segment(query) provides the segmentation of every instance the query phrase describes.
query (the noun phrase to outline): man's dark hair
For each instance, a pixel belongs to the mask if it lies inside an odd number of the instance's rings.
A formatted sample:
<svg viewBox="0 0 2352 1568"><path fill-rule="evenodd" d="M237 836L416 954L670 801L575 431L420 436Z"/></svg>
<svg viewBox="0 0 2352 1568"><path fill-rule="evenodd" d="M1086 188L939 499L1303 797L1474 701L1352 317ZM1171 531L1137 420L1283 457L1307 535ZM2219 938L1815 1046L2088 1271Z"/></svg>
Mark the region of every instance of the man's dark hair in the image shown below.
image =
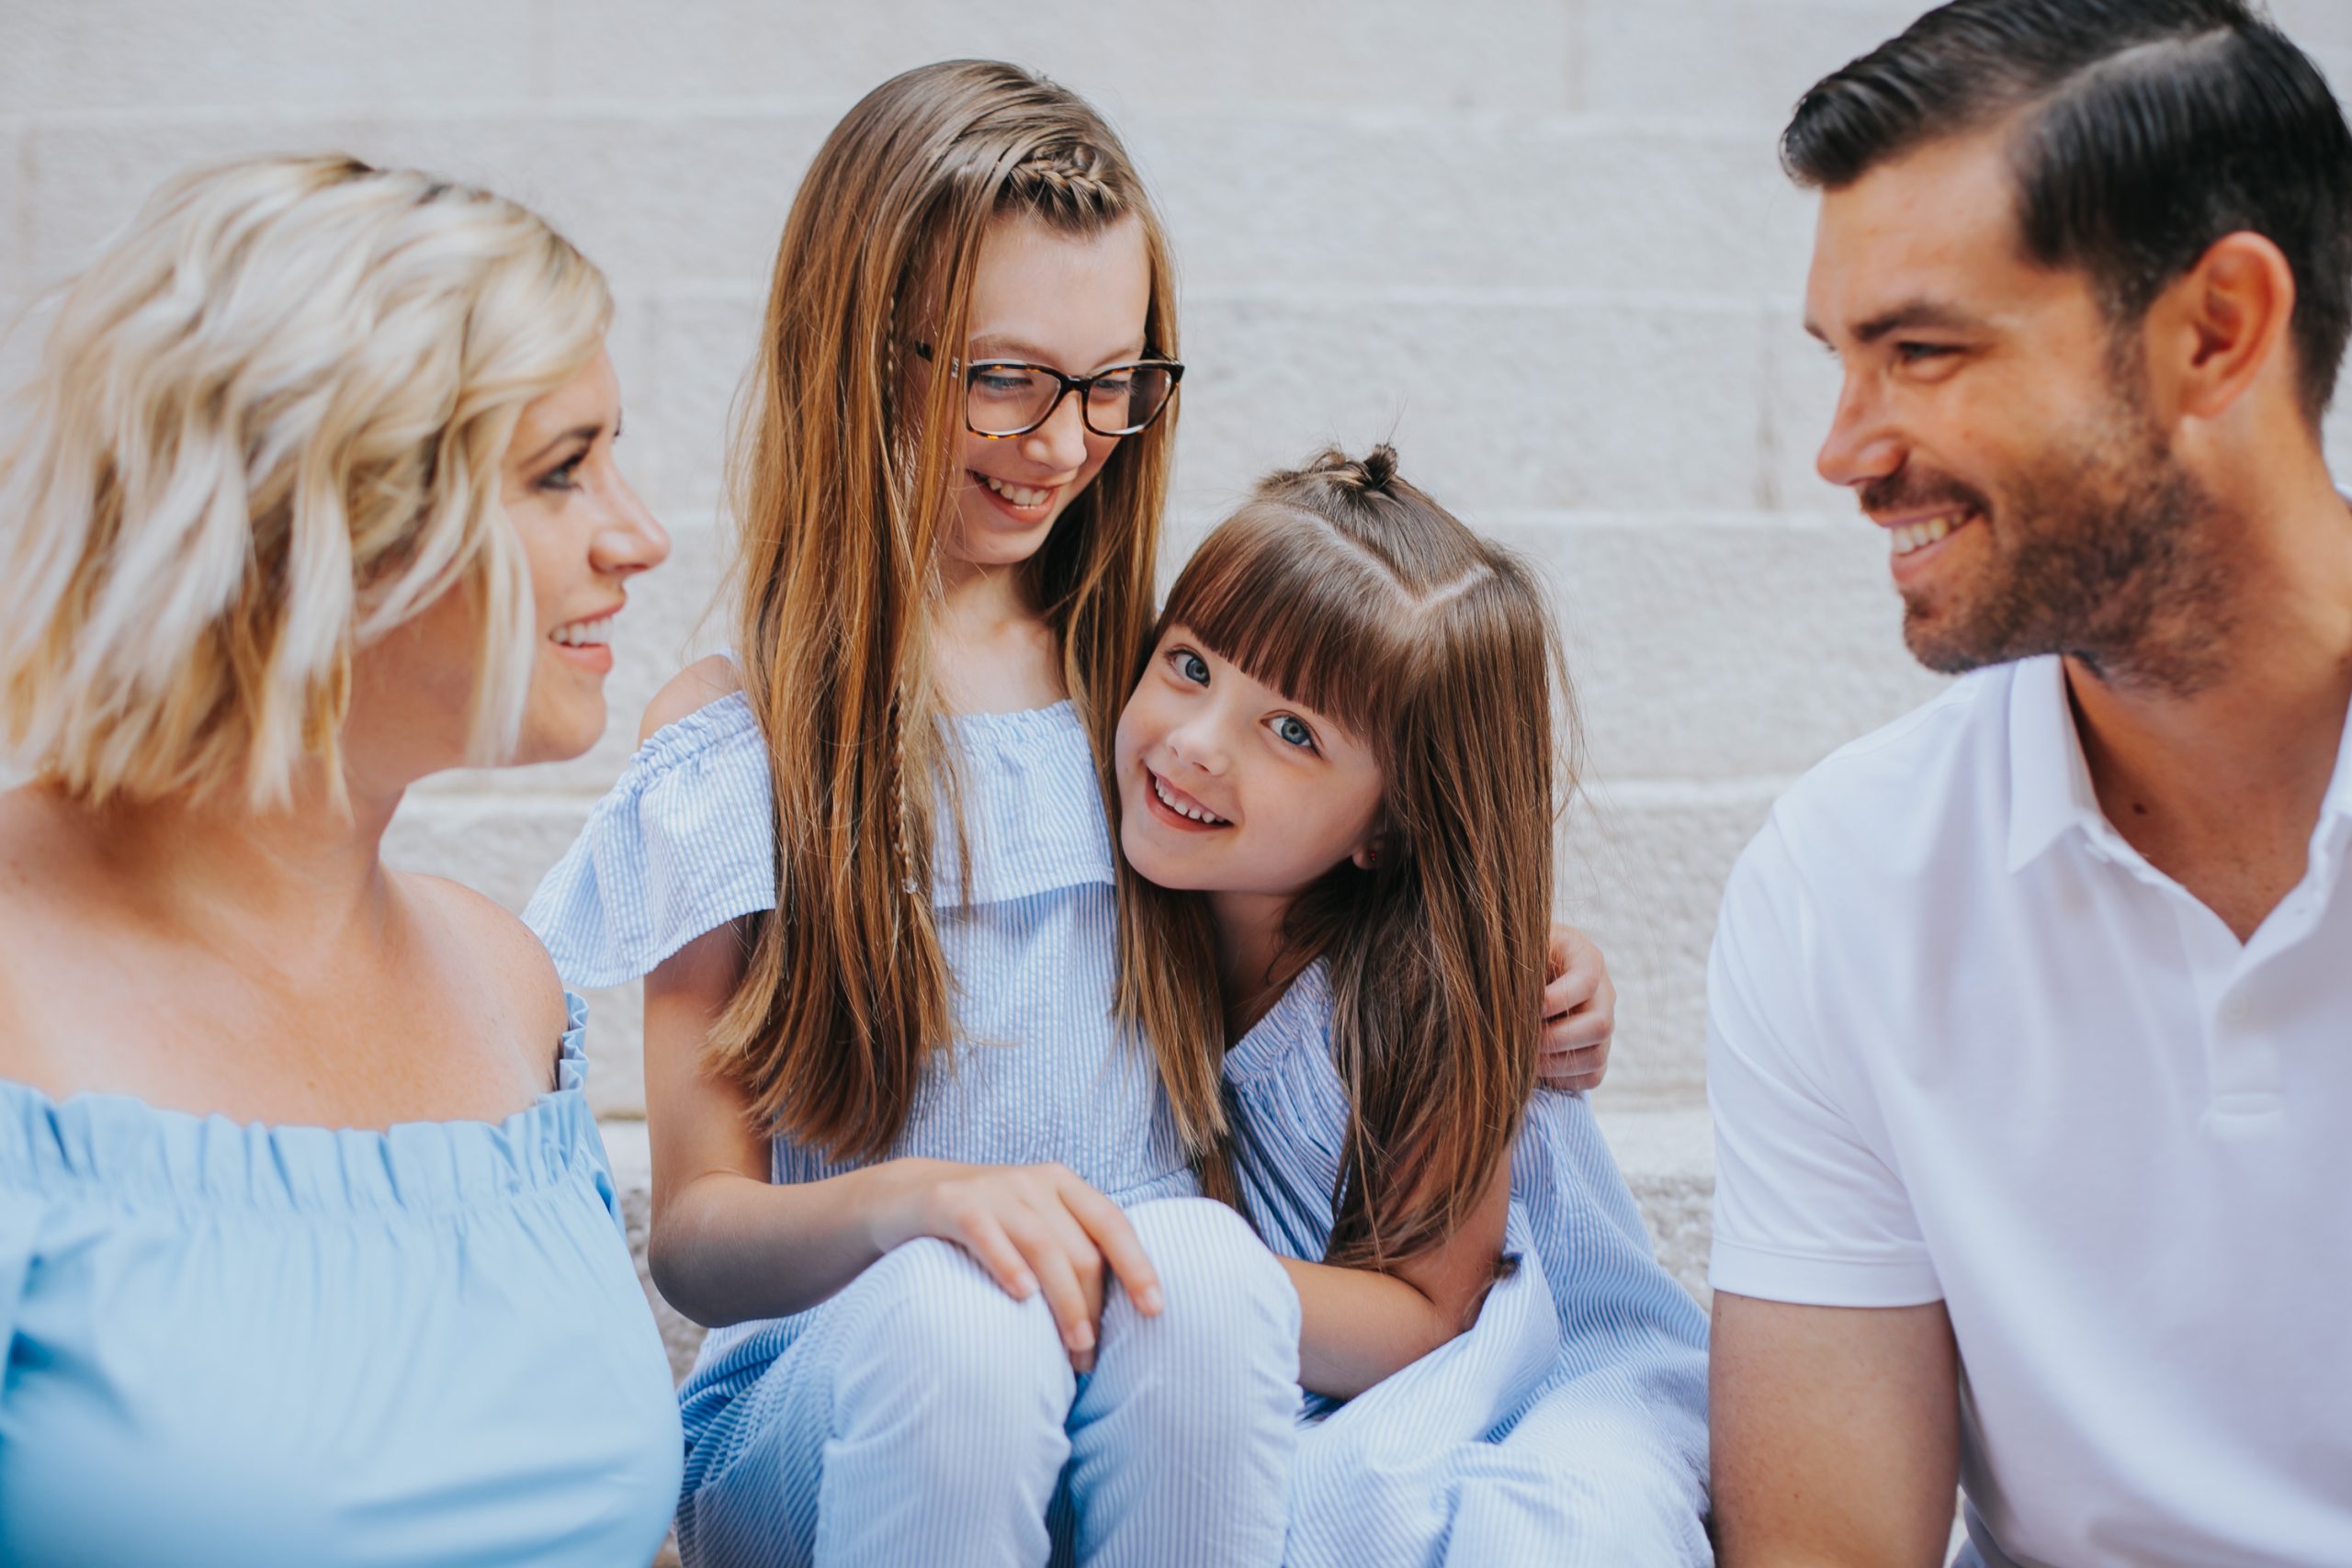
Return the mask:
<svg viewBox="0 0 2352 1568"><path fill-rule="evenodd" d="M1938 139L1977 130L2016 113L2011 153L2024 253L2039 265L2084 269L2115 327L2136 326L2158 295L2226 234L2251 230L2277 243L2292 270L2298 295L2291 325L2303 411L2315 429L2330 400L2352 322L2352 130L2312 60L2244 0L1955 0L1920 17L1903 33L1817 83L1800 101L1781 141L1783 166L1799 184L1835 190L1853 184L1876 165Z"/></svg>

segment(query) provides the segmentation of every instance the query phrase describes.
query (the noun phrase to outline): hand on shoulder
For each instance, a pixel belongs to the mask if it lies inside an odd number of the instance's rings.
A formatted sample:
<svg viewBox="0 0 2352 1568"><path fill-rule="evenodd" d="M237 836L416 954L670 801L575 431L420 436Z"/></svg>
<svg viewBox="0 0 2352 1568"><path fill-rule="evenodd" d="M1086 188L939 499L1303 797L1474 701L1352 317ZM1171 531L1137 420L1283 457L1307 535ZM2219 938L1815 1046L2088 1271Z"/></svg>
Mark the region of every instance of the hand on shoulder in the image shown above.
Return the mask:
<svg viewBox="0 0 2352 1568"><path fill-rule="evenodd" d="M695 661L672 678L647 705L638 738L640 744L661 729L720 699L742 689L740 674L732 660L724 654L714 654Z"/></svg>

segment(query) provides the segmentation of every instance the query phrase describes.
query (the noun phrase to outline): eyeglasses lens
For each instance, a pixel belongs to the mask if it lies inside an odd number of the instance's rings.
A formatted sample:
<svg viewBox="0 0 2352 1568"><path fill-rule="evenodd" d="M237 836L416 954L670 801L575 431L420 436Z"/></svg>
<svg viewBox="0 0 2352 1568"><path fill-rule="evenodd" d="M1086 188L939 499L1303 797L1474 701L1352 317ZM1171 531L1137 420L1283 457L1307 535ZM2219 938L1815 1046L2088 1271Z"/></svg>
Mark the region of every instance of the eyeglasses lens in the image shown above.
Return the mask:
<svg viewBox="0 0 2352 1568"><path fill-rule="evenodd" d="M967 415L969 427L981 434L1010 435L1035 429L1046 420L1063 387L1058 380L1040 370L1025 367L984 365L974 367L968 383ZM1099 434L1127 434L1144 428L1162 411L1175 382L1172 374L1163 367L1136 366L1117 368L1096 377L1087 389L1083 423Z"/></svg>

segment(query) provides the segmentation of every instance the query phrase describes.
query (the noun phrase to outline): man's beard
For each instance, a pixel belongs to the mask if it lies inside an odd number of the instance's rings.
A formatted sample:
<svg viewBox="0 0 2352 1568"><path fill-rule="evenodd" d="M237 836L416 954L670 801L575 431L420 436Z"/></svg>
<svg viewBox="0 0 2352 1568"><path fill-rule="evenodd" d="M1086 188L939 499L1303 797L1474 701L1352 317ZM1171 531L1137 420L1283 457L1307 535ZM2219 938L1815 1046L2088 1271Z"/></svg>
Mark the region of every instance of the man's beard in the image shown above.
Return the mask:
<svg viewBox="0 0 2352 1568"><path fill-rule="evenodd" d="M1946 674L2049 653L2074 655L2104 682L2186 696L2207 687L2222 673L2233 610L2224 512L2180 464L2147 412L2133 376L2116 378L2119 399L2110 418L2050 443L2041 458L2017 471L1999 512L2007 532L1994 533L1995 505L1982 493L1951 480L1919 482L1900 473L1865 488L1861 502L1871 513L1915 512L1942 501L1973 510L1986 534L1976 548L1992 551L1989 566L1966 585L1948 583L1934 600L1905 595L1905 640L1922 665Z"/></svg>

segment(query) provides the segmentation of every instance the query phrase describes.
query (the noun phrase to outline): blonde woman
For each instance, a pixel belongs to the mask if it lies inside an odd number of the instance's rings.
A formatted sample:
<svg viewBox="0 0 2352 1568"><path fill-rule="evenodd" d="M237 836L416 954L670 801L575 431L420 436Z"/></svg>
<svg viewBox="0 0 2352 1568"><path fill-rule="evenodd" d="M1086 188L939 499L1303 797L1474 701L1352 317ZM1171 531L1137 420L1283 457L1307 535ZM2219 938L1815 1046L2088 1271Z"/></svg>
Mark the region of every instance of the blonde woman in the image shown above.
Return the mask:
<svg viewBox="0 0 2352 1568"><path fill-rule="evenodd" d="M254 160L168 186L62 299L20 434L0 466L0 718L30 783L0 799L0 1561L52 1563L614 1563L650 1558L676 1493L680 1443L664 1360L620 1235L606 1163L581 1091L580 1013L527 931L471 892L382 865L379 840L407 786L459 763L559 759L587 749L604 726L605 625L668 543L613 466L620 404L602 343L611 306L598 272L534 215L483 192L332 157Z"/></svg>

